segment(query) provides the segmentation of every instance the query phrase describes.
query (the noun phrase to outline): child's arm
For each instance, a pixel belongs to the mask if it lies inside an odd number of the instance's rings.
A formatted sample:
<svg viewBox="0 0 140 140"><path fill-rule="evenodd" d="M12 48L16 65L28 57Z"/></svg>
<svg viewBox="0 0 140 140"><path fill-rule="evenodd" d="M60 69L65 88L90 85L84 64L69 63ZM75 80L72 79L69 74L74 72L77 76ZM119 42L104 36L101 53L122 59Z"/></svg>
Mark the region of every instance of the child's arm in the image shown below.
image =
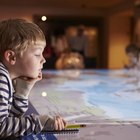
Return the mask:
<svg viewBox="0 0 140 140"><path fill-rule="evenodd" d="M15 89L15 94L20 97L26 99L28 99L28 96L31 90L36 82L42 79L42 73L41 73L37 76L39 77L34 78L26 77L25 76L17 78L16 80Z"/></svg>
<svg viewBox="0 0 140 140"><path fill-rule="evenodd" d="M46 116L41 116L33 115L34 114L24 117L19 117L21 118L15 117L2 117L4 118L2 122L0 124L0 139L4 137L13 136L17 137L20 136L28 135L32 133L36 134L42 131L47 131L58 130L62 130L66 127L66 123L65 122L61 117L53 119L45 115Z"/></svg>
<svg viewBox="0 0 140 140"><path fill-rule="evenodd" d="M12 135L16 135L14 136L29 134L33 132L37 133L38 132L42 130L43 126L41 122L41 118L43 120L41 117L37 116L33 116L33 115L26 117L17 117L13 115L11 117L10 113L10 109L12 102L12 97L10 91L10 83L7 76L3 73L0 73L0 138L2 137L6 137ZM44 122L45 124L45 121Z"/></svg>
<svg viewBox="0 0 140 140"><path fill-rule="evenodd" d="M63 120L59 120L62 118L53 119L45 115L46 116L29 115L31 116L21 117L23 116L19 117L12 115L11 117L10 112L10 108L9 108L12 103L13 102L9 101L9 97L8 82L6 77L2 75L0 75L0 112L0 138L6 137L11 135L18 136L27 135L33 133L38 133L43 130L52 130L57 129L59 130L64 128L65 124Z"/></svg>
<svg viewBox="0 0 140 140"><path fill-rule="evenodd" d="M28 107L28 96L32 88L36 82L42 79L42 74L40 73L38 77L34 79L25 77L20 77L14 80L13 83L14 81L15 93L13 95L13 99L12 106L10 111L11 115L17 116L21 116L22 115L27 111Z"/></svg>
<svg viewBox="0 0 140 140"><path fill-rule="evenodd" d="M9 113L11 113L8 115L13 116L13 115L19 117L21 116L27 111L28 107L28 99L20 98L22 97L17 96L14 94L13 96L13 100L11 108Z"/></svg>

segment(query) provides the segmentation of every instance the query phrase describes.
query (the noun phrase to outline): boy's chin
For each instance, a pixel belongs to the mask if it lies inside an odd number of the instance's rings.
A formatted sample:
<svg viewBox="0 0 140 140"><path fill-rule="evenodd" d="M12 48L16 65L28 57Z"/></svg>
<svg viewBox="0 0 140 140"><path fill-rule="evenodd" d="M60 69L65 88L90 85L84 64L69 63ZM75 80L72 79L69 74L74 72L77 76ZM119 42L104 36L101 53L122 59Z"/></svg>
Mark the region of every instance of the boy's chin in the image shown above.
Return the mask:
<svg viewBox="0 0 140 140"><path fill-rule="evenodd" d="M34 79L38 78L38 75L29 75L28 77L32 79Z"/></svg>
<svg viewBox="0 0 140 140"><path fill-rule="evenodd" d="M34 76L31 77L34 79L38 78L38 75Z"/></svg>

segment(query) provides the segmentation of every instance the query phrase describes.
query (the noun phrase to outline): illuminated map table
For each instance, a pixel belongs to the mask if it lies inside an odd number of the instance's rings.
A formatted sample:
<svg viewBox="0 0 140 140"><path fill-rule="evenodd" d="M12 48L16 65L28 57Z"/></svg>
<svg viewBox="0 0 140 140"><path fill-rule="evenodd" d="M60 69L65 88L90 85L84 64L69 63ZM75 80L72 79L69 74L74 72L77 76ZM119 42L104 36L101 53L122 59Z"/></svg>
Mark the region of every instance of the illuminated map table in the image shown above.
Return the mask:
<svg viewBox="0 0 140 140"><path fill-rule="evenodd" d="M64 71L43 71L43 79L37 83L31 92L29 99L31 103L39 114L57 115L59 114L65 118L69 123L80 123L88 125L86 128L80 128L79 134L75 135L56 135L57 140L125 140L123 139L132 140L140 140L140 89L139 82L136 81L136 77L130 77L128 72L124 70L84 70L80 71L76 70L66 70Z"/></svg>

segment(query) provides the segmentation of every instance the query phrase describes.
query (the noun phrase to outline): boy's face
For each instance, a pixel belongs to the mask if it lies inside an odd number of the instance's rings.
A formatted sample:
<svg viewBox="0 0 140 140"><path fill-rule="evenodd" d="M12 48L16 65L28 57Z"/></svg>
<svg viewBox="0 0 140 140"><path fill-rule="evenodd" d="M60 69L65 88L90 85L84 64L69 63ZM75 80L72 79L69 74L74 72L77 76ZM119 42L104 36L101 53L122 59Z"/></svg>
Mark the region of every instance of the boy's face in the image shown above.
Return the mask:
<svg viewBox="0 0 140 140"><path fill-rule="evenodd" d="M39 41L34 45L30 47L30 45L24 53L23 51L23 55L17 58L16 63L17 75L22 76L28 77L31 78L37 78L39 74L40 72L41 74L41 70L43 67L44 62L45 64L45 60L42 54L45 46L45 42Z"/></svg>

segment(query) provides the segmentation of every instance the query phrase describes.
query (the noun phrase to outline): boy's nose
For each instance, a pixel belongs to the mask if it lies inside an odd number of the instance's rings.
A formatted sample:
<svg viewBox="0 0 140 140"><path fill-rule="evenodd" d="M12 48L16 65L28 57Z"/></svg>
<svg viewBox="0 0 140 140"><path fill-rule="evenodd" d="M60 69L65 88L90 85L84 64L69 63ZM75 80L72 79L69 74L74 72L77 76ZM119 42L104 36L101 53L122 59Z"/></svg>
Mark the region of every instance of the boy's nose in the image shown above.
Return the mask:
<svg viewBox="0 0 140 140"><path fill-rule="evenodd" d="M43 57L42 63L44 64L46 61L47 60Z"/></svg>

